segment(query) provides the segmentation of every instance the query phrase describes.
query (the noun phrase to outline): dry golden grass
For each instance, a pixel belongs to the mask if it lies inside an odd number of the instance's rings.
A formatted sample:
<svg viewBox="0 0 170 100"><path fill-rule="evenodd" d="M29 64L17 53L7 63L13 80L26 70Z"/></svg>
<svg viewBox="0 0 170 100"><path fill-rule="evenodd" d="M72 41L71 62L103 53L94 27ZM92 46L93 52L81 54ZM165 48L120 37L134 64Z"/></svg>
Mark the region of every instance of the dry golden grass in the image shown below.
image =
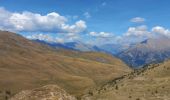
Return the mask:
<svg viewBox="0 0 170 100"><path fill-rule="evenodd" d="M94 94L93 96L89 96L90 99L87 100L170 100L170 61L165 61L167 62L162 63L155 67L150 69L148 69L141 74L136 76L133 78L132 79L126 78L119 82L117 82L117 85L113 85L112 87L111 83L107 88L107 90L102 92L103 93ZM151 65L151 67L154 66L156 65Z"/></svg>
<svg viewBox="0 0 170 100"><path fill-rule="evenodd" d="M98 86L114 78L122 75L127 73L131 70L120 60L111 56L101 53L97 53L85 52L87 53L64 50L56 50L44 45L34 42L28 40L20 36L13 33L5 32L0 31L0 99L4 98L4 91L11 91L11 95L15 94L22 90L26 90L50 84L56 84L67 91L69 93L74 95L79 96L85 91L91 87Z"/></svg>

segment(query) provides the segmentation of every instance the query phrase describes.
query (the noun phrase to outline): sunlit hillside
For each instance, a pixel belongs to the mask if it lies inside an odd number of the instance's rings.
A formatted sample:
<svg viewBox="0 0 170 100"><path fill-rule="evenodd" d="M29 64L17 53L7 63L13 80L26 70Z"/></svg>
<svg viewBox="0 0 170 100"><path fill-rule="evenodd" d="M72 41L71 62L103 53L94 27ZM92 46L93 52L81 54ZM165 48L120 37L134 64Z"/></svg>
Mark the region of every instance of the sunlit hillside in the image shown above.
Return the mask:
<svg viewBox="0 0 170 100"><path fill-rule="evenodd" d="M142 69L138 70L137 70L134 72L116 80L110 82L91 93L92 94L85 95L83 100L114 100L112 99L117 100L169 100L170 98L170 75L170 61L165 61L165 62L158 64L152 64Z"/></svg>
<svg viewBox="0 0 170 100"><path fill-rule="evenodd" d="M22 90L26 89L30 89L50 84L56 84L67 91L68 93L76 95L80 95L87 89L101 84L114 78L123 75L131 70L120 60L111 56L105 54L99 53L90 53L77 52L66 50L59 51L49 47L26 39L14 33L0 31L0 56L1 54L0 63L0 68L1 72L0 77L0 90L2 91L1 95L6 91L11 91L12 95Z"/></svg>

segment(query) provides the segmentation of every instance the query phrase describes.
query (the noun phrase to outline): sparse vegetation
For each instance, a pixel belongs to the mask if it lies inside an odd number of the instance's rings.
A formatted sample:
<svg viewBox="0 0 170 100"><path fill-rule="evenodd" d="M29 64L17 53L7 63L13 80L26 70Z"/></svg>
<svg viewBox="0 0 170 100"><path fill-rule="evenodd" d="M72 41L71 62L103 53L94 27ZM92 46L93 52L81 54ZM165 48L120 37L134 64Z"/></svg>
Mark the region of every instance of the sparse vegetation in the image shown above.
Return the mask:
<svg viewBox="0 0 170 100"><path fill-rule="evenodd" d="M11 93L9 90L7 90L5 91L6 95L9 95L10 97Z"/></svg>
<svg viewBox="0 0 170 100"><path fill-rule="evenodd" d="M148 65L148 67L146 66L143 68L136 70L129 74L124 76L123 78L118 81L116 81L117 83L115 84L115 80L107 83L106 86L107 84L108 89L102 92L101 94L96 94L91 97L92 99L93 100L97 100L103 98L107 100L133 100L132 98L134 98L134 100L143 100L143 99L150 100L156 99L158 98L154 95L167 95L163 97L160 97L164 99L169 99L170 97L170 95L166 93L170 93L170 72L166 69L169 68L170 68L170 61L168 61L160 64L158 64ZM114 89L113 90L109 90L109 88L111 88L114 87ZM116 87L122 85L120 84L124 84L124 86L118 87Z"/></svg>
<svg viewBox="0 0 170 100"><path fill-rule="evenodd" d="M115 88L117 90L120 88L116 85Z"/></svg>
<svg viewBox="0 0 170 100"><path fill-rule="evenodd" d="M140 98L135 99L138 100L140 100Z"/></svg>
<svg viewBox="0 0 170 100"><path fill-rule="evenodd" d="M158 92L156 89L155 91L156 95Z"/></svg>
<svg viewBox="0 0 170 100"><path fill-rule="evenodd" d="M132 96L127 97L130 98L132 98Z"/></svg>

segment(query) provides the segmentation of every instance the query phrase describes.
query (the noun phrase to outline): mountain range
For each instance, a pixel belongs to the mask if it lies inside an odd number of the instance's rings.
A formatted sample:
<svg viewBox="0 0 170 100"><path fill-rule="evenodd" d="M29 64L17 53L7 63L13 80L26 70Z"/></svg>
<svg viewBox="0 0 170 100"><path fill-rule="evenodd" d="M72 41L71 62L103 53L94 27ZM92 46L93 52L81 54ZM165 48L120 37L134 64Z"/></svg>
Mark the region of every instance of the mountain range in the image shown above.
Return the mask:
<svg viewBox="0 0 170 100"><path fill-rule="evenodd" d="M89 51L97 52L101 52L105 53L110 54L119 58L125 62L128 65L134 68L139 68L147 64L156 63L158 63L170 58L170 39L166 37L161 37L157 38L150 38L140 42L140 43L124 45L125 44L106 44L98 46L86 44L79 42L58 43L54 43L44 42L46 41L34 40L41 43L46 44L54 48L62 48L70 50L75 50L83 52L91 52Z"/></svg>
<svg viewBox="0 0 170 100"><path fill-rule="evenodd" d="M98 52L103 51L104 53L104 50L103 50L98 47L94 45L95 46L88 44L87 44L80 42L71 42L61 43L49 42L41 40L37 40L39 39L35 40L33 40L40 43L45 44L57 49L61 49L61 48L69 50L73 50L85 52L92 51L97 51Z"/></svg>

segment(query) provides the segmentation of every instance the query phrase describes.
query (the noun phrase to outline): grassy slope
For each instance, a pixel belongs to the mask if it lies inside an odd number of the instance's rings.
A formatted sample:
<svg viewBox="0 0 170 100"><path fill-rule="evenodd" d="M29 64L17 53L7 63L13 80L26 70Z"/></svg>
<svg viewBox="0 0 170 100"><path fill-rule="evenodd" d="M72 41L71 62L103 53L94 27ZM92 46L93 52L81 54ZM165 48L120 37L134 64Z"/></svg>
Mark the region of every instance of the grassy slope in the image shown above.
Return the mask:
<svg viewBox="0 0 170 100"><path fill-rule="evenodd" d="M128 78L121 81L116 84L118 85L109 85L108 89L100 94L96 94L90 99L95 100L170 100L170 61L166 61L166 62L160 64L153 68L149 69L141 74L131 79ZM154 66L156 65L151 65L151 67Z"/></svg>
<svg viewBox="0 0 170 100"><path fill-rule="evenodd" d="M77 96L82 94L85 90L91 87L102 84L114 78L126 73L131 70L122 62L118 59L105 54L99 53L85 53L72 51L62 50L56 51L49 47L35 42L30 41L24 38L13 33L5 32L0 32L0 89L0 98L4 91L9 90L14 94L24 89L30 89L50 84L57 84L68 92Z"/></svg>

